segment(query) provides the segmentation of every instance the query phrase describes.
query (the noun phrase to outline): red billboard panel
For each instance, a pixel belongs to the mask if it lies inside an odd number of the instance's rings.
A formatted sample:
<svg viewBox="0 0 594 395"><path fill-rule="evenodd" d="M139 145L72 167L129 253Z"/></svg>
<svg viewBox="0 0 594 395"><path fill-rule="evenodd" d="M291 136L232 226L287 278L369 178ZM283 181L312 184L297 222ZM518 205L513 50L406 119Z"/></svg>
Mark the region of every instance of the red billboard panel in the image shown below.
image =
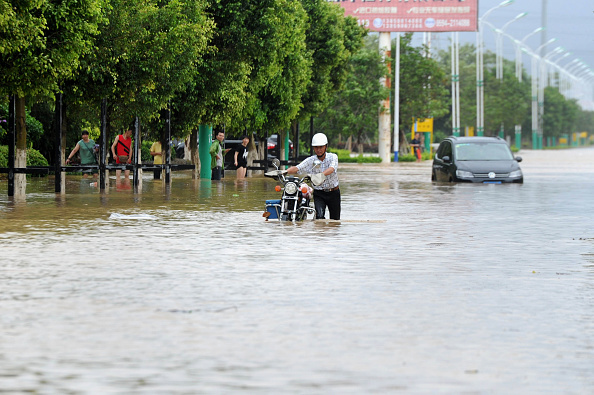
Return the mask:
<svg viewBox="0 0 594 395"><path fill-rule="evenodd" d="M343 1L329 0L327 1L339 3L341 7L345 9L345 15L357 18L360 25L364 26L372 31L383 32L450 32L477 31L478 9L478 0L341 0Z"/></svg>

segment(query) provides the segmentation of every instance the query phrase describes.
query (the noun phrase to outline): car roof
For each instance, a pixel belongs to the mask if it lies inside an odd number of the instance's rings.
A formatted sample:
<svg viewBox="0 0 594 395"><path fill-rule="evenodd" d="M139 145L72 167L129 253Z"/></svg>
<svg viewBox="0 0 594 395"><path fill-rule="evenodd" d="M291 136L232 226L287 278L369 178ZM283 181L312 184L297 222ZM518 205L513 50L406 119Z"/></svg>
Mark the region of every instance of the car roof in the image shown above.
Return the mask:
<svg viewBox="0 0 594 395"><path fill-rule="evenodd" d="M496 143L503 143L507 144L506 140L499 137L487 137L483 136L463 137L449 136L447 139L457 144L462 143L489 143L487 142Z"/></svg>

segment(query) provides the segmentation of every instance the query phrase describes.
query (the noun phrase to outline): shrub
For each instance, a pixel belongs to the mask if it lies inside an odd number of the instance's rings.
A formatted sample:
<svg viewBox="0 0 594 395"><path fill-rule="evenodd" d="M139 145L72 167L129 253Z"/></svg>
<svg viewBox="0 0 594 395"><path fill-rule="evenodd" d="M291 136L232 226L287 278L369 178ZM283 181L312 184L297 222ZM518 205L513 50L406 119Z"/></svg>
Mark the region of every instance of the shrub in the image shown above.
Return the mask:
<svg viewBox="0 0 594 395"><path fill-rule="evenodd" d="M399 155L399 162L415 162L417 159L415 155L411 154L406 154L404 155Z"/></svg>
<svg viewBox="0 0 594 395"><path fill-rule="evenodd" d="M0 145L0 167L8 167L8 146L2 145Z"/></svg>
<svg viewBox="0 0 594 395"><path fill-rule="evenodd" d="M381 163L381 158L374 156L364 156L360 155L356 157L349 157L351 156L340 158L339 156L339 162L348 163Z"/></svg>
<svg viewBox="0 0 594 395"><path fill-rule="evenodd" d="M143 140L141 144L141 162L152 162L152 157L150 153L150 149L152 145L152 142Z"/></svg>
<svg viewBox="0 0 594 395"><path fill-rule="evenodd" d="M337 154L339 162L346 163L381 163L381 159L378 157L365 156L361 155L355 157L351 157L351 151L344 149L332 149L330 152Z"/></svg>
<svg viewBox="0 0 594 395"><path fill-rule="evenodd" d="M49 166L49 164L47 160L38 150L31 148L30 147L27 151L27 166Z"/></svg>
<svg viewBox="0 0 594 395"><path fill-rule="evenodd" d="M47 159L37 150L30 147L27 151L27 166L34 166L36 167L41 166L49 166ZM8 167L8 146L2 145L4 146L0 146L0 167Z"/></svg>

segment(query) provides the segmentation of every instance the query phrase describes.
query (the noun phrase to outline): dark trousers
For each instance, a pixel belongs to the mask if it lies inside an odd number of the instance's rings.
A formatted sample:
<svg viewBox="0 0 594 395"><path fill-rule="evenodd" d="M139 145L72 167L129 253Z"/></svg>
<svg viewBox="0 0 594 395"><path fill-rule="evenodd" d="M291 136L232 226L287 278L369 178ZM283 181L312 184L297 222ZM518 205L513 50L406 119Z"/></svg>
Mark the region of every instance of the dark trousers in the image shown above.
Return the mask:
<svg viewBox="0 0 594 395"><path fill-rule="evenodd" d="M161 175L162 171L161 169L157 170L154 170L154 178L155 180L159 180L161 179Z"/></svg>
<svg viewBox="0 0 594 395"><path fill-rule="evenodd" d="M330 215L330 219L336 220L340 220L341 206L341 198L340 189L334 191L328 192L321 190L314 190L314 202L316 213L316 219L325 219L325 214L326 207L327 205Z"/></svg>
<svg viewBox="0 0 594 395"><path fill-rule="evenodd" d="M222 167L218 166L212 169L212 173L211 180L221 180L222 172Z"/></svg>

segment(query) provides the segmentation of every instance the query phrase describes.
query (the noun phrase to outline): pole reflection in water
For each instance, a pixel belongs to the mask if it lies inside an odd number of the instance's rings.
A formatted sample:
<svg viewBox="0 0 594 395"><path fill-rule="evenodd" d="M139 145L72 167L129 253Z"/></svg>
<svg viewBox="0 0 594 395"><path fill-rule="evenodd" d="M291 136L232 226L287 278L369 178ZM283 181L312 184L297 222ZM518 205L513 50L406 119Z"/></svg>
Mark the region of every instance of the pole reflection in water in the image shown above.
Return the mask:
<svg viewBox="0 0 594 395"><path fill-rule="evenodd" d="M230 171L222 181L192 180L189 173L173 172L170 190L150 175L144 177L142 200L130 190L118 191L113 178L109 195L102 195L96 187L83 191L77 176L68 176L65 196L54 195L52 178L29 179L27 200L17 203L7 197L6 181L0 182L0 235L2 276L0 330L1 389L10 392L69 393L229 393L247 390L258 393L421 393L590 393L594 391L592 341L594 257L594 213L586 208L594 204L594 156L591 149L522 152L525 185L431 184L429 162L385 166L340 164L343 222L280 223L262 218L265 200L278 198L274 180L255 176L239 182Z"/></svg>

